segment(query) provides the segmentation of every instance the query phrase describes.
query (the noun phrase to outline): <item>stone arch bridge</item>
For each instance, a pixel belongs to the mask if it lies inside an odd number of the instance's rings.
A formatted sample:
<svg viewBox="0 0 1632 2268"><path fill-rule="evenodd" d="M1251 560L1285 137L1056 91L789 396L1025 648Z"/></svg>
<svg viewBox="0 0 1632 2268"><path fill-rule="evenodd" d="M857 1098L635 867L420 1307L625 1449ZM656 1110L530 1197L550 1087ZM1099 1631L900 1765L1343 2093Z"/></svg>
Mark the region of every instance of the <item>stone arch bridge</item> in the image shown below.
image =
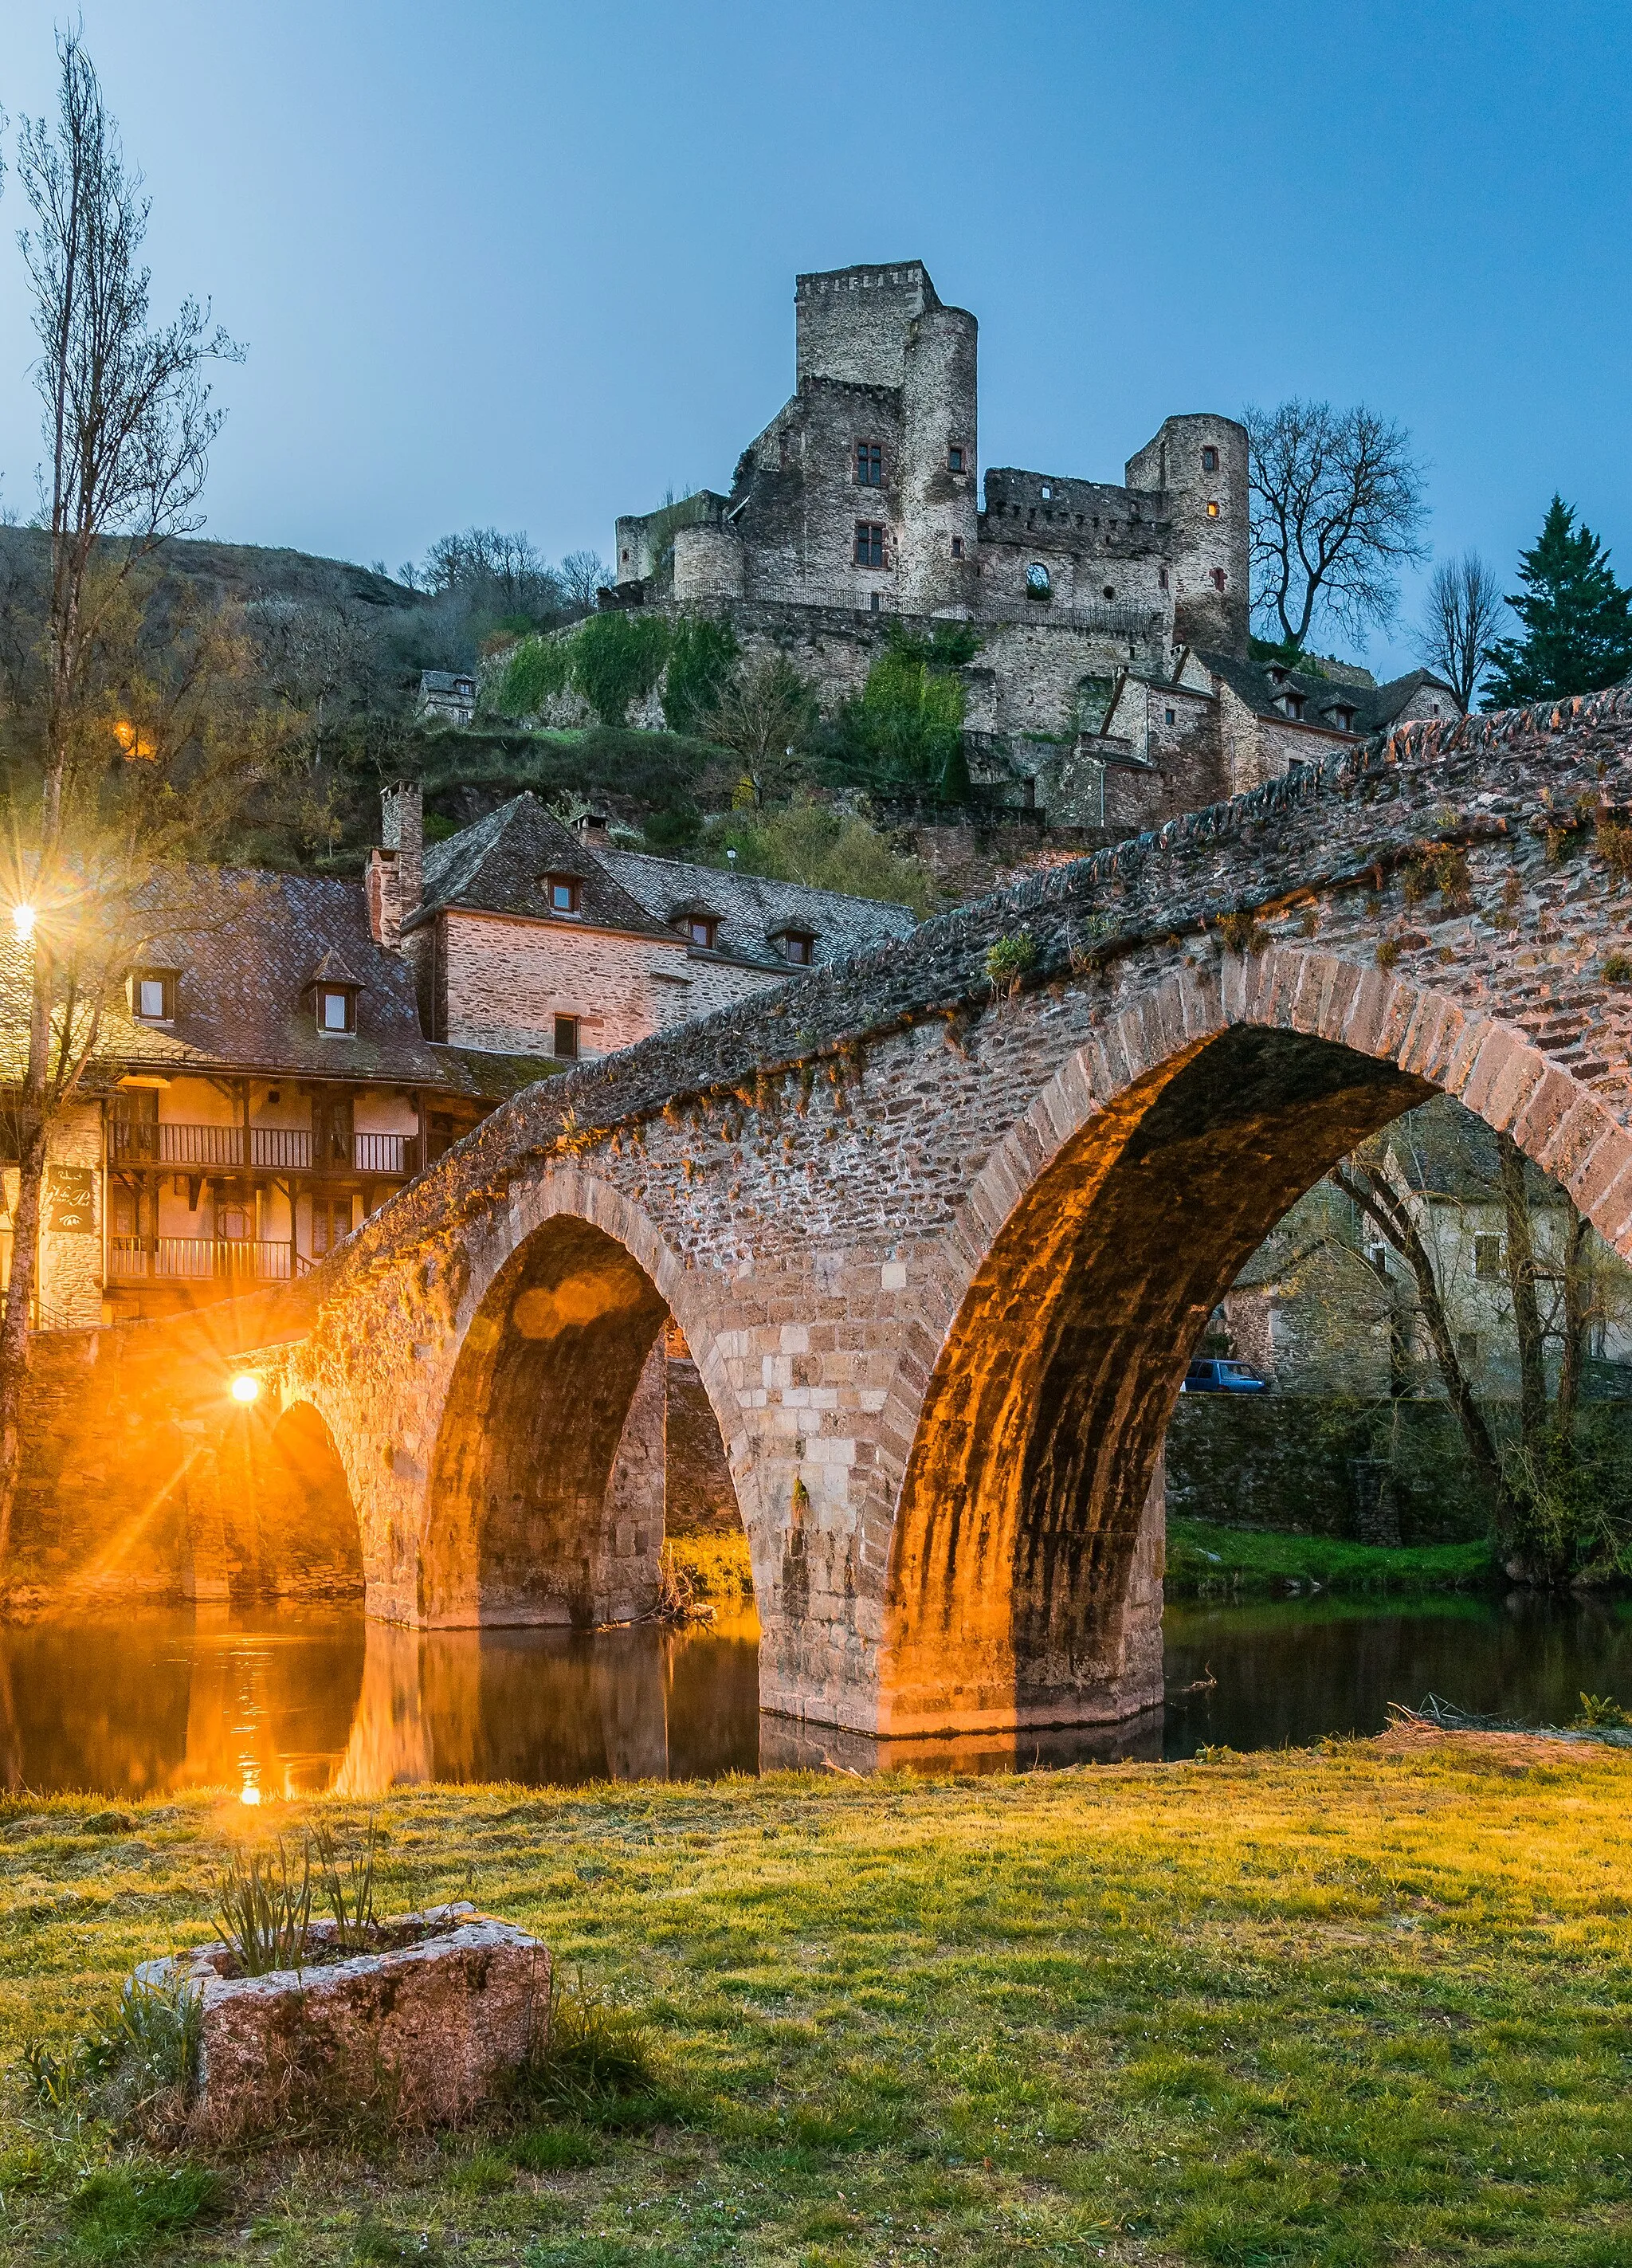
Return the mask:
<svg viewBox="0 0 1632 2268"><path fill-rule="evenodd" d="M1163 1434L1189 1354L1232 1275L1290 1203L1359 1139L1437 1089L1454 1094L1558 1178L1608 1241L1632 1258L1632 689L1552 711L1405 729L1385 747L1268 787L930 922L911 938L522 1094L378 1214L318 1276L284 1344L261 1352L278 1408L309 1403L327 1423L359 1516L370 1610L415 1625L621 1619L651 1603L663 1516L653 1362L668 1316L684 1331L720 1426L753 1553L767 1710L882 1736L1115 1720L1159 1700Z"/></svg>

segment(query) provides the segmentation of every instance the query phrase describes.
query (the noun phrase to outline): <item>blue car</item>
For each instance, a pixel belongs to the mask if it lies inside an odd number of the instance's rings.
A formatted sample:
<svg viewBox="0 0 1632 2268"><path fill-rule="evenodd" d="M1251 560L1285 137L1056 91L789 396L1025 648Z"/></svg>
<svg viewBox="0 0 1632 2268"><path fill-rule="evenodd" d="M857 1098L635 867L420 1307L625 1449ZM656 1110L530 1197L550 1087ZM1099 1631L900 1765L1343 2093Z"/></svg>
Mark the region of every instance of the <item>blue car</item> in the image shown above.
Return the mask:
<svg viewBox="0 0 1632 2268"><path fill-rule="evenodd" d="M1228 1359L1202 1359L1191 1362L1180 1390L1186 1393L1231 1393L1259 1394L1270 1390L1270 1383L1242 1363Z"/></svg>

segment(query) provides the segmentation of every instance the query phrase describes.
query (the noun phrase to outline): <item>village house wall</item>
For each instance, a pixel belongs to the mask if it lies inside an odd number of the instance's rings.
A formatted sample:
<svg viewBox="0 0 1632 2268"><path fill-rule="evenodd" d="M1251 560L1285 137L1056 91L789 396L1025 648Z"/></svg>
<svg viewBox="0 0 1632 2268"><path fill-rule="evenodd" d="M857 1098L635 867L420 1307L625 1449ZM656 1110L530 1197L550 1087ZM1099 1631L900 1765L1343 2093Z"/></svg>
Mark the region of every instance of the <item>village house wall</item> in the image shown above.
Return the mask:
<svg viewBox="0 0 1632 2268"><path fill-rule="evenodd" d="M445 1028L437 1035L456 1045L548 1055L553 1050L555 1017L571 1016L579 1020L581 1050L591 1057L606 1053L678 1023L695 1012L687 1005L691 972L685 943L677 937L673 945L608 932L593 932L460 908L437 916L445 998Z"/></svg>

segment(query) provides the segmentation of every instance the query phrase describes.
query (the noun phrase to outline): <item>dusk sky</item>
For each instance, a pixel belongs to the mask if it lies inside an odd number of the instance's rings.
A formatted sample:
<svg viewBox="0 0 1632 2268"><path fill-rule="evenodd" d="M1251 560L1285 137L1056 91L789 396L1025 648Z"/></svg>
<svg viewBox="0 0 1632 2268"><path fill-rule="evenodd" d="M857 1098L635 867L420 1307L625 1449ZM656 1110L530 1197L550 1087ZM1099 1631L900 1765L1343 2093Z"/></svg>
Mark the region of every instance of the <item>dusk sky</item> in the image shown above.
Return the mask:
<svg viewBox="0 0 1632 2268"><path fill-rule="evenodd" d="M1429 466L1435 549L1478 546L1507 578L1556 487L1580 508L1632 577L1632 456L1616 423L1628 399L1628 12L1623 5L927 5L548 4L84 0L85 41L154 202L149 247L158 313L186 291L206 295L249 355L217 381L229 416L205 496L212 534L397 565L444 531L474 521L526 529L548 553L612 549L612 518L696 484L727 487L738 453L791 392L795 271L921 256L942 295L981 320L981 461L1111 479L1168 413L1311 394L1366 403L1407 423ZM17 117L54 103L53 15L4 0L0 100L11 116L0 243L0 504L26 518L40 448L16 230L26 217L12 163ZM1368 657L1380 670L1409 665L1415 591L1400 629Z"/></svg>

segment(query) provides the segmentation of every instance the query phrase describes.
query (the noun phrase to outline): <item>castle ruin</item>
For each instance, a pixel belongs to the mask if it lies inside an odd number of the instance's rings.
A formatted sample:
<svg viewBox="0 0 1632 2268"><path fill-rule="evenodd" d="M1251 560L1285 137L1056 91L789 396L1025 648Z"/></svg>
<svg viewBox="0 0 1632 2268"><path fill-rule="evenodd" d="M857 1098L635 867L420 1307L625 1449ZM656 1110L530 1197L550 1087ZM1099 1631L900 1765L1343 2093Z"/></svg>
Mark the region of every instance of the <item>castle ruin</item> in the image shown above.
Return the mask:
<svg viewBox="0 0 1632 2268"><path fill-rule="evenodd" d="M1010 468L979 468L976 318L941 301L922 261L801 275L796 285L797 391L740 457L729 494L708 490L615 524L616 585L602 603L728 616L745 651L779 648L818 688L827 707L861 688L893 621L973 624L981 648L963 671L970 770L988 799L1044 810L1057 822L1121 834L1255 785L1408 716L1452 713L1445 689L1417 676L1379 688L1364 669L1289 672L1259 666L1249 656L1249 451L1245 427L1217 412L1172 416L1127 463L1121 484Z"/></svg>

